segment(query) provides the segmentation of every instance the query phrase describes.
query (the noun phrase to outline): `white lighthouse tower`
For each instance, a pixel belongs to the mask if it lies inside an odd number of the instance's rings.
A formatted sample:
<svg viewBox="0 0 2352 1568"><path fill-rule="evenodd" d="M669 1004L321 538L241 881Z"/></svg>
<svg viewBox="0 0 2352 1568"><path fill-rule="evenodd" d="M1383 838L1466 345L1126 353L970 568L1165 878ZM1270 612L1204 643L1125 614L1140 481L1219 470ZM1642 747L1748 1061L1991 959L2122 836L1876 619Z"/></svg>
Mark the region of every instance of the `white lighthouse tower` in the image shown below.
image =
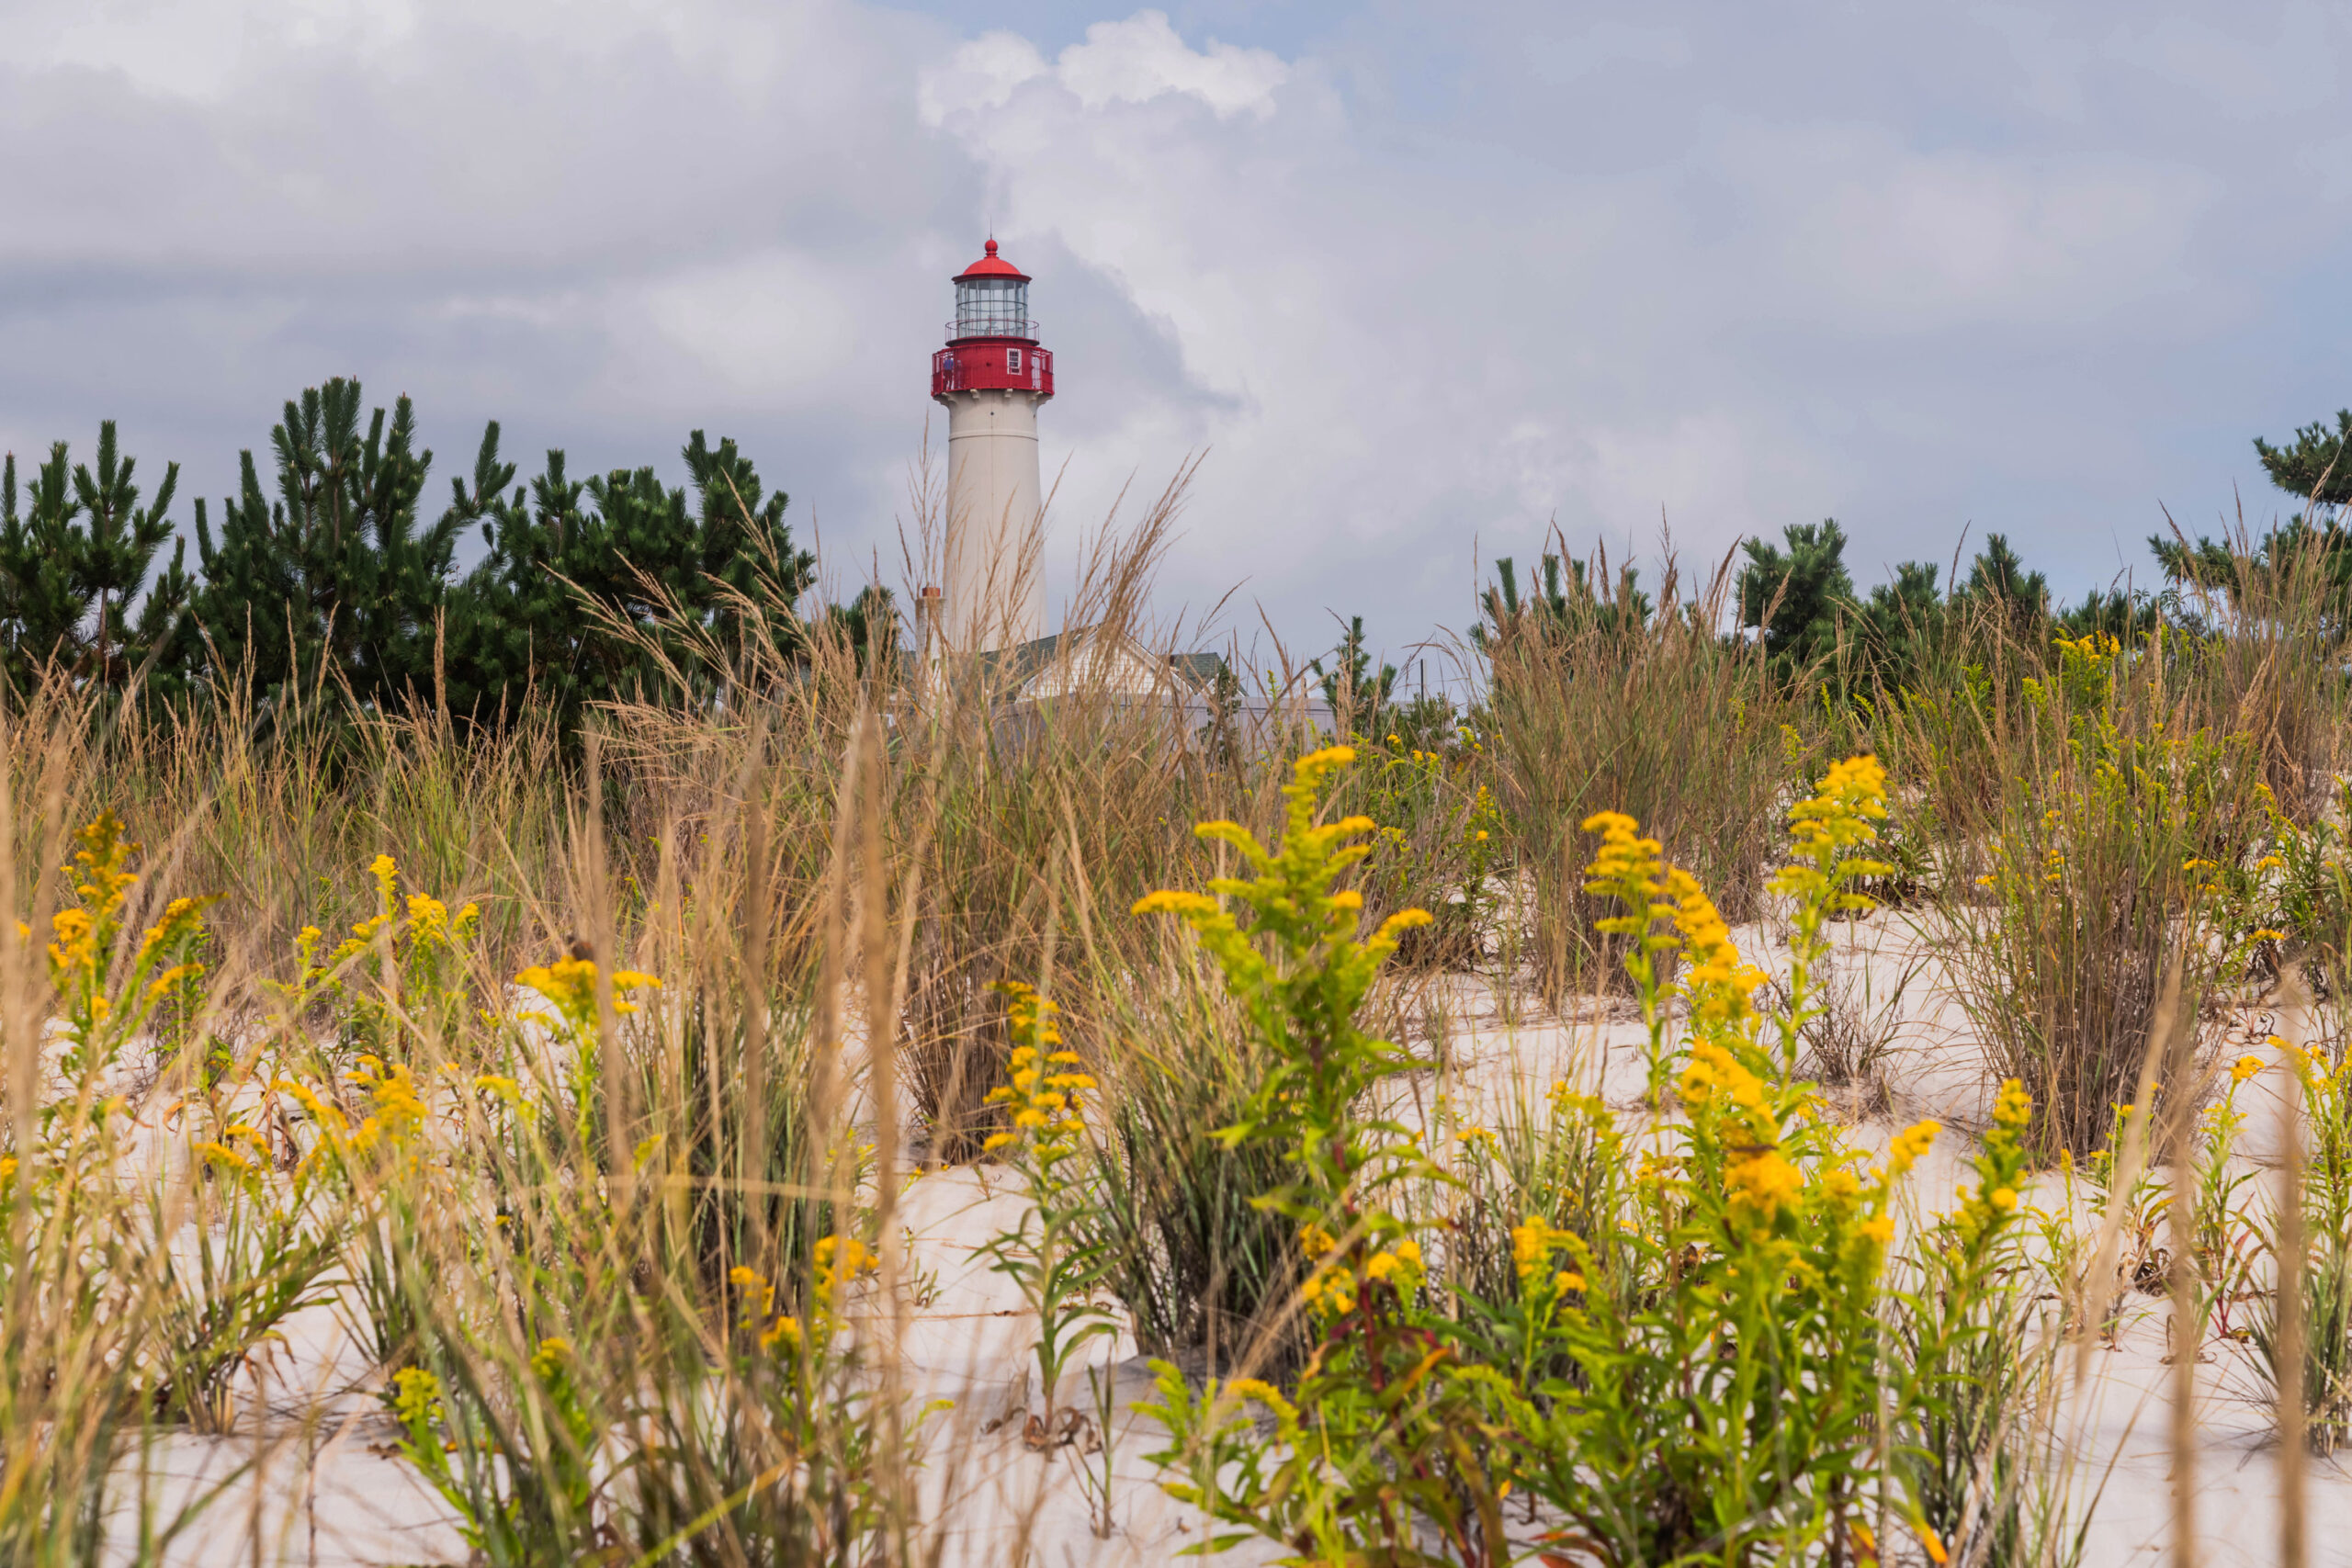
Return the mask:
<svg viewBox="0 0 2352 1568"><path fill-rule="evenodd" d="M1042 509L1036 410L1054 394L1052 355L1039 344L1027 309L1028 276L1001 256L991 237L981 258L955 278L956 309L947 344L933 357L932 396L949 411L949 433L943 603L935 608L937 632L948 649L967 652L1014 648L1042 634L1042 585L1037 557Z"/></svg>

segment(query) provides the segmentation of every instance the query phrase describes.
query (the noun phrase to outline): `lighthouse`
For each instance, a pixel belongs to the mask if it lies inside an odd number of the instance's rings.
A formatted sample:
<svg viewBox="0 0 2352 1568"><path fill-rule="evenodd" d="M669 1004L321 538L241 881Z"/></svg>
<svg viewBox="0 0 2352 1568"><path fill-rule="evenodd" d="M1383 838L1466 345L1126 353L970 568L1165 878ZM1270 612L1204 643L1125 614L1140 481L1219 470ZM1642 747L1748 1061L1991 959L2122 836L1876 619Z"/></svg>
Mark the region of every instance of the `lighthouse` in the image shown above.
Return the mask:
<svg viewBox="0 0 2352 1568"><path fill-rule="evenodd" d="M950 650L968 652L1016 648L1042 634L1042 587L1037 556L1042 513L1036 409L1055 393L1051 352L1038 345L1035 323L1028 318L1027 276L1001 256L991 237L981 258L956 277L956 312L946 345L933 356L932 395L949 411L948 459L942 603L936 607L937 631Z"/></svg>

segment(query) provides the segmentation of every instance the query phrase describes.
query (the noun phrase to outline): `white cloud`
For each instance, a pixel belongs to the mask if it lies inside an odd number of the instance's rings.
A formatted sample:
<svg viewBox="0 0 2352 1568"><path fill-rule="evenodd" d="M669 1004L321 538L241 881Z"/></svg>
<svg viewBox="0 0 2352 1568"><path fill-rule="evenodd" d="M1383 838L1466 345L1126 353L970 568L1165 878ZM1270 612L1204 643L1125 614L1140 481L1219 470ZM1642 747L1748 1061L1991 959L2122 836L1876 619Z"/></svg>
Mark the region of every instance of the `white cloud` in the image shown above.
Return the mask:
<svg viewBox="0 0 2352 1568"><path fill-rule="evenodd" d="M925 415L924 362L986 221L1028 271L1064 389L1044 422L1070 540L1133 475L1151 486L1193 447L1211 449L1169 586L1198 604L1240 578L1309 637L1328 604L1409 637L1468 603L1471 548L1525 555L1546 522L1647 545L1663 508L1691 556L1717 557L1738 534L1838 513L1865 562L1947 554L1962 522L2030 533L2058 574L2146 531L2159 495L2188 518L2245 469L2245 439L2337 406L2338 291L2352 183L2331 177L2344 29L2306 6L2090 4L2074 11L1791 16L1679 6L1489 7L1464 17L1365 6L1298 37L1184 35L1159 10L1114 11L1051 42L844 0L16 0L0 45L0 441L20 452L119 412L139 452L186 459L196 488L218 491L289 391L343 370L416 396L446 466L496 415L516 452L568 444L579 466L662 459L692 423L737 434L845 548L884 545Z"/></svg>
<svg viewBox="0 0 2352 1568"><path fill-rule="evenodd" d="M1125 21L1097 23L1087 29L1086 41L1064 51L1058 62L1058 77L1090 110L1113 103L1145 103L1164 94L1180 93L1200 98L1222 119L1245 111L1262 118L1273 111L1275 91L1289 78L1289 68L1272 53L1211 41L1198 52L1183 44L1162 12L1145 11Z"/></svg>

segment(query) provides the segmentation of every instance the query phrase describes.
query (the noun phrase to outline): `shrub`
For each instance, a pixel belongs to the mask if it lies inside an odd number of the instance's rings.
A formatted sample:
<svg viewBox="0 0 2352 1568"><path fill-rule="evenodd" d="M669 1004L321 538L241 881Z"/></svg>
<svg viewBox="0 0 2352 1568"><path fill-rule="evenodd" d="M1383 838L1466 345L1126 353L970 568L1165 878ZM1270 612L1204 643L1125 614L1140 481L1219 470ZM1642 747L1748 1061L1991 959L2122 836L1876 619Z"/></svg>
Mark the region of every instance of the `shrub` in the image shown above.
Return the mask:
<svg viewBox="0 0 2352 1568"><path fill-rule="evenodd" d="M1631 812L1644 821L1673 858L1715 893L1726 918L1736 923L1753 917L1769 867L1769 847L1754 828L1773 814L1795 775L1789 728L1809 719L1802 696L1774 676L1760 644L1720 637L1730 585L1724 572L1686 602L1669 569L1654 616L1507 617L1487 641L1494 795L1513 859L1531 885L1536 976L1542 995L1555 1007L1576 995L1627 986L1615 947L1595 929L1606 907L1586 889L1574 825L1604 807Z"/></svg>
<svg viewBox="0 0 2352 1568"><path fill-rule="evenodd" d="M2238 740L2169 722L2161 687L2161 642L2131 655L2115 639L2096 634L2059 644L2060 665L2049 681L2028 679L2012 724L2016 770L1983 837L1945 840L1941 953L1997 1072L2030 1085L2038 1109L2032 1141L2039 1154L2088 1153L2107 1136L2113 1105L2131 1100L2168 973L2177 976L2182 1027L2251 957L2248 874L2270 822L2251 756Z"/></svg>

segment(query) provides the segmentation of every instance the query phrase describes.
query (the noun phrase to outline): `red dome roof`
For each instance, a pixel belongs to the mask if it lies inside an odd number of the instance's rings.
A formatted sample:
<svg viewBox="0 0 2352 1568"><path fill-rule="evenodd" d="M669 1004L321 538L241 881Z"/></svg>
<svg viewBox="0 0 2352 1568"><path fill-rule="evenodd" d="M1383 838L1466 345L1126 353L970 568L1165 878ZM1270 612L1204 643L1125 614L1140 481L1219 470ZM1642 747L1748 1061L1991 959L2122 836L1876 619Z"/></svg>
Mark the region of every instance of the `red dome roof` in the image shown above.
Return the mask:
<svg viewBox="0 0 2352 1568"><path fill-rule="evenodd" d="M985 255L953 280L958 282L987 277L1004 277L1025 283L1031 279L1011 264L999 256L997 243L991 238L985 243Z"/></svg>

